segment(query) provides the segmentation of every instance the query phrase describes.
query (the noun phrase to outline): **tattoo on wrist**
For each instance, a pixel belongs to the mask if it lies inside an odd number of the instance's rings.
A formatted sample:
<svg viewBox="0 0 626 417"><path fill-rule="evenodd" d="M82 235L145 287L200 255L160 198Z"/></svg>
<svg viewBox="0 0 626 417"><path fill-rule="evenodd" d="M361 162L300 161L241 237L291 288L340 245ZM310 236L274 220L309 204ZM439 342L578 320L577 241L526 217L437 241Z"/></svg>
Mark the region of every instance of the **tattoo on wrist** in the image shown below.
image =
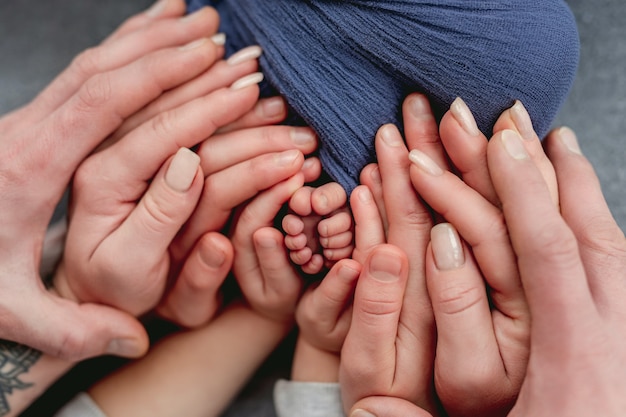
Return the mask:
<svg viewBox="0 0 626 417"><path fill-rule="evenodd" d="M24 390L33 386L33 383L24 383L19 378L21 374L27 373L32 366L38 361L41 356L41 352L26 346L16 343L4 340L0 340L0 416L4 416L10 412L8 397L15 390Z"/></svg>

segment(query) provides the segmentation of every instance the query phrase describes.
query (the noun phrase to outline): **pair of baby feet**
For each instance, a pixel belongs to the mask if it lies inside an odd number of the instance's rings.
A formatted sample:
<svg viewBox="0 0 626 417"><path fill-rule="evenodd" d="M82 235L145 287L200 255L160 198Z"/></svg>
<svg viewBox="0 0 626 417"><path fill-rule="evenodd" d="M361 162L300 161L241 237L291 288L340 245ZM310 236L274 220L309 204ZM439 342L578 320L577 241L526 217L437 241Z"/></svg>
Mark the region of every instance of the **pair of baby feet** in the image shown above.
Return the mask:
<svg viewBox="0 0 626 417"><path fill-rule="evenodd" d="M289 252L291 261L300 267L305 274L315 275L331 268L334 263L340 260L351 256L353 249L353 223L351 214L347 204L347 195L344 189L338 183L330 182L317 187L306 186L296 191L289 202L289 213L283 218L282 227L285 233L285 244Z"/></svg>

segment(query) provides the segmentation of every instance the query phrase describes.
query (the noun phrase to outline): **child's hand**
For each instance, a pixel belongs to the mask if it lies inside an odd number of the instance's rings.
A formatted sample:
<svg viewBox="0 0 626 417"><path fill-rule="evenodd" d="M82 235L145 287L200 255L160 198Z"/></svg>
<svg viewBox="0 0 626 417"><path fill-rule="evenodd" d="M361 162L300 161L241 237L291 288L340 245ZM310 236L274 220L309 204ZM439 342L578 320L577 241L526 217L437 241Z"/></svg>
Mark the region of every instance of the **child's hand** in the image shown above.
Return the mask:
<svg viewBox="0 0 626 417"><path fill-rule="evenodd" d="M317 188L307 186L298 190L290 200L289 205L291 213L285 216L282 223L282 227L286 234L285 239L285 244L290 251L290 258L296 264L301 266L303 272L307 274L319 274L323 268L331 268L334 263L341 259L350 258L353 248L352 217L346 204L347 198L345 190L337 183L332 182L324 184Z"/></svg>
<svg viewBox="0 0 626 417"><path fill-rule="evenodd" d="M280 322L293 322L296 306L302 291L303 281L290 263L286 250L283 245L283 237L281 232L272 226L276 215L297 189L303 186L305 178L304 173L299 173L261 193L246 205L237 216L231 240L235 251L233 271L245 299L255 311L264 316ZM301 153L299 158L303 160Z"/></svg>

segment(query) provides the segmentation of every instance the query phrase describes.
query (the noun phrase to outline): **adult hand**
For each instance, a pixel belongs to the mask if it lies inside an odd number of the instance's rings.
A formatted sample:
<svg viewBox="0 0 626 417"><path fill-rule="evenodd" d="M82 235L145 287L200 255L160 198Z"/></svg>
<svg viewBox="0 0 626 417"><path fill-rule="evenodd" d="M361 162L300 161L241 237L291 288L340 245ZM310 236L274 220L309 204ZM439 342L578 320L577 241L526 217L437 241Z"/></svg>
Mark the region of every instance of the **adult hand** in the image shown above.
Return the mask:
<svg viewBox="0 0 626 417"><path fill-rule="evenodd" d="M220 52L220 48L212 42L193 43L192 41L214 34L219 22L215 10L205 9L189 18L181 18L185 8L183 1L172 1L132 18L99 46L83 53L46 89L30 104L0 120L3 152L0 156L0 190L4 196L0 205L0 248L0 281L3 289L0 302L2 337L32 346L48 353L70 359L79 359L104 353L114 353L132 356L140 354L145 350L147 339L141 326L122 313L92 305L79 305L56 297L46 292L38 275L38 267L45 230L54 210L79 163L101 142L119 127L123 120L145 106L164 92L190 80L205 70Z"/></svg>

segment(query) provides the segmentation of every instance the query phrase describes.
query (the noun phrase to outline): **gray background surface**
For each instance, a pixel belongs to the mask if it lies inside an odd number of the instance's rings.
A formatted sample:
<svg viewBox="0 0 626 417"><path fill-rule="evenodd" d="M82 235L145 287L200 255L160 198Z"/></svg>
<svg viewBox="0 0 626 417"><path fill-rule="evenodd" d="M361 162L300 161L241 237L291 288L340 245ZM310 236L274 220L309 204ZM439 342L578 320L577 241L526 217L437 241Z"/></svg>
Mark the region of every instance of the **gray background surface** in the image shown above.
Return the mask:
<svg viewBox="0 0 626 417"><path fill-rule="evenodd" d="M626 228L626 96L626 2L622 0L568 0L578 20L582 46L579 73L571 94L555 123L569 125L578 133L583 151L595 166L611 209L622 229ZM148 6L148 0L58 0L35 2L23 0L2 0L0 4L0 114L26 103L54 77L80 51L97 43L109 33L126 17ZM273 411L268 399L272 379L277 372L269 365L258 376L227 415L232 416L273 416ZM31 411L29 415L46 415L53 405L44 404L36 411ZM274 358L279 365L284 366L284 360Z"/></svg>

